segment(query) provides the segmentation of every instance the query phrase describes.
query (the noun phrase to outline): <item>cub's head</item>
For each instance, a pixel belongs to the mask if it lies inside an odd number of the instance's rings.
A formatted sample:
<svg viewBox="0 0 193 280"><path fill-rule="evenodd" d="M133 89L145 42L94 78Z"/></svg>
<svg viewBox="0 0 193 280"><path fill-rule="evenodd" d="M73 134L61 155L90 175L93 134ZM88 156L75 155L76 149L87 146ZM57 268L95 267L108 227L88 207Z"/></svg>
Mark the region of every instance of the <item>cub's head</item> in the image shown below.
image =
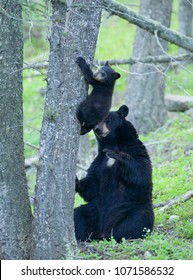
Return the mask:
<svg viewBox="0 0 193 280"><path fill-rule="evenodd" d="M93 74L94 79L99 82L107 85L111 85L113 86L116 80L120 78L120 74L114 71L109 65L108 60L105 65L106 66L104 66L97 72Z"/></svg>
<svg viewBox="0 0 193 280"><path fill-rule="evenodd" d="M96 136L98 140L112 140L115 138L120 136L120 131L124 129L128 122L125 119L128 114L129 110L127 106L126 105L122 105L118 110L119 111L115 111L109 112L108 116L101 122L95 127L94 131Z"/></svg>

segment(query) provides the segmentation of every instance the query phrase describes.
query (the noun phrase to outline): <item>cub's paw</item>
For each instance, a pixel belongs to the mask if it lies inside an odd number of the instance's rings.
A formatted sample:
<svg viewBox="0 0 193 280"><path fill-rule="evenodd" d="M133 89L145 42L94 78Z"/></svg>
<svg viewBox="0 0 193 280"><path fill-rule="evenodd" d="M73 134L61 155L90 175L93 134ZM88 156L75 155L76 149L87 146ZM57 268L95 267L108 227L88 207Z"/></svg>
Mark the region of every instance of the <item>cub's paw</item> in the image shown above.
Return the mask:
<svg viewBox="0 0 193 280"><path fill-rule="evenodd" d="M110 168L114 165L117 159L116 153L117 152L112 150L106 149L104 149L103 152L105 153L108 160L107 161L106 166Z"/></svg>
<svg viewBox="0 0 193 280"><path fill-rule="evenodd" d="M104 149L103 151L106 155L108 158L112 158L116 160L117 158L118 160L118 152L114 150Z"/></svg>
<svg viewBox="0 0 193 280"><path fill-rule="evenodd" d="M85 59L82 57L77 57L76 62L79 66L86 63Z"/></svg>

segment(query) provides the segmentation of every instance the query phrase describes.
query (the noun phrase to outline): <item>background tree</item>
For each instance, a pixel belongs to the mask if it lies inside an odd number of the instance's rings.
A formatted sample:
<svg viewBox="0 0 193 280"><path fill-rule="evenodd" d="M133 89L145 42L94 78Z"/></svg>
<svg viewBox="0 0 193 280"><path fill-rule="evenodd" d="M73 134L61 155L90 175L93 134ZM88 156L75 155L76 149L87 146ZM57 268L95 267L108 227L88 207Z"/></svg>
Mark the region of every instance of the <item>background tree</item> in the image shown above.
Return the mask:
<svg viewBox="0 0 193 280"><path fill-rule="evenodd" d="M40 159L37 177L35 204L35 211L33 229L33 243L32 258L39 259L72 259L76 251L74 231L73 215L75 188L76 163L79 139L79 132L80 128L76 118L76 110L77 106L85 96L86 92L86 87L80 71L75 62L76 58L81 55L91 62L93 61L94 54L100 21L101 8L99 8L100 0L94 0L73 1L71 6L67 8L65 1L56 0L52 0L53 11L52 24L52 28L50 40L50 51L47 92L43 123L41 132L40 151Z"/></svg>
<svg viewBox="0 0 193 280"><path fill-rule="evenodd" d="M179 31L180 33L190 37L192 36L192 18L193 14L192 5L192 0L179 0L179 13L178 11L179 17ZM182 54L187 53L187 51L182 48L179 48L179 53Z"/></svg>
<svg viewBox="0 0 193 280"><path fill-rule="evenodd" d="M0 19L0 101L0 177L0 259L29 259L29 247L31 223L31 214L30 205L28 197L27 184L24 167L23 123L22 92L22 73L23 61L22 57L23 51L22 24L22 12L21 1L17 0L1 0Z"/></svg>
<svg viewBox="0 0 193 280"><path fill-rule="evenodd" d="M130 66L130 71L128 87L126 98L127 103L130 109L130 119L140 133L145 133L154 130L164 124L167 114L164 103L164 94L165 74L155 66L140 63ZM152 35L144 30L137 28L135 40L133 48L133 57L140 57L160 55L165 53L167 46L167 42L159 39L156 35ZM168 27L170 23L172 4L172 0L167 1L163 0L156 1L150 0L143 0L140 5L140 14L144 15L152 19L159 19L159 22Z"/></svg>

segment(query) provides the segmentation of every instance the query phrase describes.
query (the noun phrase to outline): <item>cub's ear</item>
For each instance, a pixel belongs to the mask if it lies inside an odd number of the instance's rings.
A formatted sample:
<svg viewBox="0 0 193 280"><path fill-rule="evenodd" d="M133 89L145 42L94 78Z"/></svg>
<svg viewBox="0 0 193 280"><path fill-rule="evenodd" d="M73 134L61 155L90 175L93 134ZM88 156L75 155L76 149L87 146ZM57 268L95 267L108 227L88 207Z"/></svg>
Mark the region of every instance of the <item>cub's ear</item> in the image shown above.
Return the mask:
<svg viewBox="0 0 193 280"><path fill-rule="evenodd" d="M112 74L114 75L113 76L115 80L120 78L122 76L118 73L116 72Z"/></svg>
<svg viewBox="0 0 193 280"><path fill-rule="evenodd" d="M125 118L128 114L129 113L129 109L126 105L122 105L118 110L118 112L121 116Z"/></svg>
<svg viewBox="0 0 193 280"><path fill-rule="evenodd" d="M106 60L105 66L109 66L109 62L107 61Z"/></svg>

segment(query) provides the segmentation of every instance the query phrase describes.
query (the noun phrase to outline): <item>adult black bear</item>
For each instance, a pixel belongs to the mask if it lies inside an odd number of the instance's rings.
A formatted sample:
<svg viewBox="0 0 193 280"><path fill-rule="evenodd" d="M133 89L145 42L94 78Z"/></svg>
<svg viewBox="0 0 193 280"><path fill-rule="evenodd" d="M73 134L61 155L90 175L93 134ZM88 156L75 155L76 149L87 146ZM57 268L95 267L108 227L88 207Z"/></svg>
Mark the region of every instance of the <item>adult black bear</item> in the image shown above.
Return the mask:
<svg viewBox="0 0 193 280"><path fill-rule="evenodd" d="M100 69L97 73L93 74L89 66L86 62L83 57L78 57L76 61L83 73L86 80L88 84L92 85L93 89L91 93L87 97L79 106L77 110L77 117L80 122L81 126L81 135L85 134L92 129L107 116L111 106L112 98L113 91L116 79L120 78L120 74L116 72L109 66L108 62L106 62L105 66Z"/></svg>
<svg viewBox="0 0 193 280"><path fill-rule="evenodd" d="M75 209L75 231L77 240L81 241L107 238L114 237L117 242L120 242L122 238L130 239L141 238L145 235L146 230L152 230L154 221L154 216L152 206L152 170L150 158L144 145L138 138L137 132L131 123L125 119L128 113L128 107L124 105L114 112L110 112L106 118L95 128L95 134L98 141L98 154L88 170L87 176L81 180L76 180L76 190L84 199L88 203Z"/></svg>

